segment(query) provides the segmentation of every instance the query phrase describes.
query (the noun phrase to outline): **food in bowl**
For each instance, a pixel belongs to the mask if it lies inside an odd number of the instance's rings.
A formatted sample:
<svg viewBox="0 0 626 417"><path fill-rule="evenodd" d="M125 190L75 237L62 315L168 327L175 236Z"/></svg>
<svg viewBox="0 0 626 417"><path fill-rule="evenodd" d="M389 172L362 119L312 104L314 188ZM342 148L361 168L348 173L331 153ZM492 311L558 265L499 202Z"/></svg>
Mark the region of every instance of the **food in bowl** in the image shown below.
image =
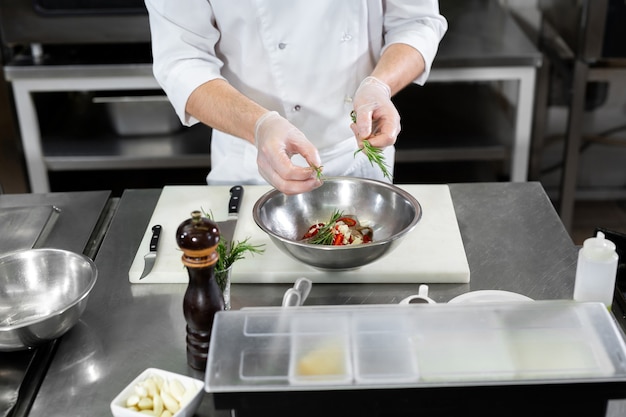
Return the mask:
<svg viewBox="0 0 626 417"><path fill-rule="evenodd" d="M349 270L359 268L378 260L396 247L408 233L412 232L423 214L420 204L410 193L395 185L375 180L351 177L325 178L323 185L309 192L295 195L287 195L277 190L271 190L259 198L253 207L253 219L260 228L281 251L306 265L323 270L336 271ZM361 223L372 227L372 235L376 238L368 244L354 245L326 245L314 244L301 240L306 232L321 219L329 219L336 210L346 213L356 214Z"/></svg>
<svg viewBox="0 0 626 417"><path fill-rule="evenodd" d="M333 214L328 222L321 222L313 224L304 235L302 239L306 243L337 246L348 245L355 245L369 243L373 241L373 229L369 226L362 226L356 217L357 216L349 215L344 216L342 212L336 210Z"/></svg>
<svg viewBox="0 0 626 417"><path fill-rule="evenodd" d="M111 410L115 417L127 417L143 415L150 415L164 417L184 417L193 415L201 402L202 398L203 381L182 375L155 368L148 368L130 383L111 403Z"/></svg>
<svg viewBox="0 0 626 417"><path fill-rule="evenodd" d="M173 379L168 382L158 375L152 375L134 386L134 393L129 396L126 400L126 408L137 411L147 410L152 411L155 415L161 416L165 410L172 415L179 411L181 407L188 403L193 395L193 391L187 391L178 379Z"/></svg>

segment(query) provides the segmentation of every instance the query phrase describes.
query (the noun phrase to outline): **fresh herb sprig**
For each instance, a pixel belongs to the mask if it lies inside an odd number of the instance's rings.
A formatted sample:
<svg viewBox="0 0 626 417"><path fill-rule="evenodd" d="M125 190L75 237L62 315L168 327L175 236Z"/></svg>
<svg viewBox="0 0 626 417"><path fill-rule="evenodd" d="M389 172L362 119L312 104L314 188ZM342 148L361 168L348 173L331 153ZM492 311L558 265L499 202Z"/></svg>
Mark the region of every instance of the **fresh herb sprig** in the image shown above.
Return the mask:
<svg viewBox="0 0 626 417"><path fill-rule="evenodd" d="M372 165L376 164L380 168L382 172L384 177L392 181L392 176L389 170L389 168L385 161L385 157L381 149L370 144L368 140L364 140L362 148L358 149L354 152L354 156L362 151ZM352 122L356 124L356 112L353 110L350 114Z"/></svg>
<svg viewBox="0 0 626 417"><path fill-rule="evenodd" d="M314 236L309 239L308 243L314 244L327 245L332 245L334 238L334 230L335 224L339 218L343 217L343 213L335 209L329 221L322 226Z"/></svg>
<svg viewBox="0 0 626 417"><path fill-rule="evenodd" d="M322 171L323 170L323 166L318 166L311 164L309 164L312 169L316 172L316 177L318 180L322 180L324 179L324 175Z"/></svg>
<svg viewBox="0 0 626 417"><path fill-rule="evenodd" d="M392 181L392 177L388 167L385 161L385 157L382 149L374 146L370 144L368 140L363 140L363 147L355 151L354 155L362 151L372 165L373 166L374 164L378 165L382 172L384 177Z"/></svg>
<svg viewBox="0 0 626 417"><path fill-rule="evenodd" d="M257 245L253 245L249 243L250 236L241 241L228 242L224 239L220 239L216 250L219 256L215 268L218 284L223 291L225 284L226 274L222 274L220 273L229 269L237 260L244 259L246 254L263 254L265 250L264 248L265 244ZM214 220L214 217L212 211L207 212L202 210L205 217Z"/></svg>
<svg viewBox="0 0 626 417"><path fill-rule="evenodd" d="M244 259L247 253L253 254L260 254L264 253L263 245L253 245L249 243L250 238L248 237L241 241L237 241L234 243L220 240L216 249L219 256L215 269L218 271L224 271L231 267L235 262L241 259ZM226 250L230 247L230 251Z"/></svg>

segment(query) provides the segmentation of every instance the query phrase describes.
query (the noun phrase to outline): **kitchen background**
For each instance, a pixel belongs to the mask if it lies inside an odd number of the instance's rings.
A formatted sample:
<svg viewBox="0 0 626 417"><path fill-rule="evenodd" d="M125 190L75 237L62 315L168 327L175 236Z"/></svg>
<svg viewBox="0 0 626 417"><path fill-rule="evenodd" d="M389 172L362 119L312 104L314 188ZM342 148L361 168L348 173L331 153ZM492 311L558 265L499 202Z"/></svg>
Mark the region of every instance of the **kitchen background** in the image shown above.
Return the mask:
<svg viewBox="0 0 626 417"><path fill-rule="evenodd" d="M558 211L563 179L565 138L572 129L568 124L572 100L576 98L576 69L582 63L588 77L580 129L581 145L577 154L573 216L569 229L575 242L579 244L599 226L626 233L626 48L623 44L626 15L626 5L623 0L590 1L571 0L440 0L442 12L485 3L489 9L501 8L512 15L516 23L543 58L538 73L528 179L542 182ZM210 130L203 127L182 128L157 90L141 86L136 89L84 89L76 91L44 91L33 94L46 165L50 191L109 189L118 195L126 188L160 187L173 184L202 184L210 167L208 154ZM119 65L150 64L149 35L143 2L136 0L101 1L97 0L0 0L0 32L2 45L0 87L0 186L4 193L32 192L20 126L16 110L13 80L23 72L12 71L75 65L80 78L80 68L86 65L101 66L106 73L120 71ZM403 117L403 135L426 135L444 130L446 135L469 133L463 140L473 140L500 130L501 120L494 116L496 111L511 116L516 94L510 83L496 82L432 83L423 89L409 88L396 98ZM420 160L398 161L395 177L397 183L441 183L510 180L508 156L465 158L448 151L443 157L433 152ZM598 37L582 17L599 12L604 28L599 55L590 56L586 31ZM411 116L433 107L438 109L427 125ZM475 108L487 109L477 117L470 113ZM601 80L595 81L593 70L601 71ZM466 124L450 123L450 117L455 117ZM448 131L454 124L457 131Z"/></svg>

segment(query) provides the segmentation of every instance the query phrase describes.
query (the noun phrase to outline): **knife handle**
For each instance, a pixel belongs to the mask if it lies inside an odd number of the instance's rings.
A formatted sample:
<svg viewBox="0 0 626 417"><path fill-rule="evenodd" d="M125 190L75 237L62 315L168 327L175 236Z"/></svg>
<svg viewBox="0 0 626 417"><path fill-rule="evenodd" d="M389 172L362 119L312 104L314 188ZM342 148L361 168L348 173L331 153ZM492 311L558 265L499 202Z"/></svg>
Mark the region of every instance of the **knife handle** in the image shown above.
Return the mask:
<svg viewBox="0 0 626 417"><path fill-rule="evenodd" d="M243 196L244 188L240 185L235 185L230 190L230 198L228 207L228 211L229 215L238 213Z"/></svg>
<svg viewBox="0 0 626 417"><path fill-rule="evenodd" d="M152 227L152 236L150 242L149 250L154 253L157 249L159 239L162 228L162 226L160 225L156 225Z"/></svg>

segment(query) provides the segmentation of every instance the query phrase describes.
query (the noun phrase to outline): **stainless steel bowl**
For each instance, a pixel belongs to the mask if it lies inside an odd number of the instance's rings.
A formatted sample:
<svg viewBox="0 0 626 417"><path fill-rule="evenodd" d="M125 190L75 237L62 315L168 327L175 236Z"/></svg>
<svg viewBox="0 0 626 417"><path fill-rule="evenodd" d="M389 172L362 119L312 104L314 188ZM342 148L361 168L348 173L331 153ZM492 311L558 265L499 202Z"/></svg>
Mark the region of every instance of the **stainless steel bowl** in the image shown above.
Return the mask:
<svg viewBox="0 0 626 417"><path fill-rule="evenodd" d="M83 255L64 250L47 248L26 250L0 255L0 350L5 351L22 350L59 337L76 324L85 309L88 297L97 279L97 270L93 261Z"/></svg>
<svg viewBox="0 0 626 417"><path fill-rule="evenodd" d="M283 252L308 265L325 270L347 270L361 267L379 259L398 245L403 237L413 229L421 217L422 211L419 202L410 194L394 185L374 180L346 177L326 179L321 187L307 193L296 195L286 195L276 190L272 190L261 197L254 205L253 216L255 222ZM360 223L373 227L373 242L361 245L335 246L310 244L302 241L302 237L312 224L328 221L335 210L357 216Z"/></svg>

